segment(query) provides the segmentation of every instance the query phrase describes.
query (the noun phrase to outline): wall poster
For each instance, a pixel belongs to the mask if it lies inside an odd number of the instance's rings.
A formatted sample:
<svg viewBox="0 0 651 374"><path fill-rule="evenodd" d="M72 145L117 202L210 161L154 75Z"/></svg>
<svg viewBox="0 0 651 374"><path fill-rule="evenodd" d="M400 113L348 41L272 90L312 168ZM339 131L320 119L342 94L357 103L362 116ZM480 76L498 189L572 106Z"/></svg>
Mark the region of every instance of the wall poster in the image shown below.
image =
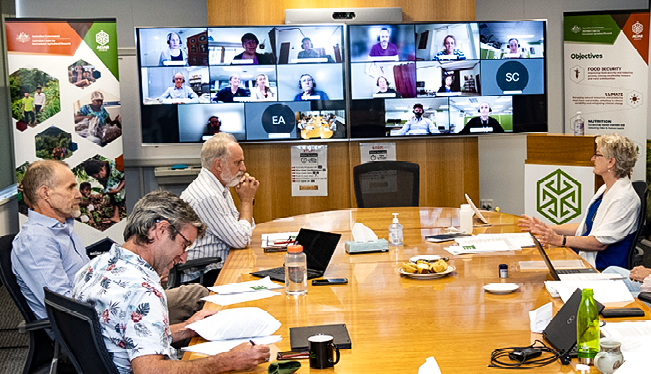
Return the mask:
<svg viewBox="0 0 651 374"><path fill-rule="evenodd" d="M74 228L87 246L106 236L121 243L126 218L120 96L116 26L116 19L77 20L5 18L8 56L7 60L12 110L12 118L17 180L19 191L20 224L26 222L27 206L21 194L21 181L29 163L43 159L62 160L68 164L77 178L78 186L83 196L80 206L82 214Z"/></svg>
<svg viewBox="0 0 651 374"><path fill-rule="evenodd" d="M633 173L633 179L645 179L646 148L648 97L648 72L650 19L648 11L625 11L621 12L583 12L579 13L565 12L564 18L565 132L582 135L578 111L584 125L585 135L598 135L617 133L627 136L638 146L639 152L638 164Z"/></svg>
<svg viewBox="0 0 651 374"><path fill-rule="evenodd" d="M327 145L313 145L309 146L291 146L291 170L292 196L328 196L327 150Z"/></svg>

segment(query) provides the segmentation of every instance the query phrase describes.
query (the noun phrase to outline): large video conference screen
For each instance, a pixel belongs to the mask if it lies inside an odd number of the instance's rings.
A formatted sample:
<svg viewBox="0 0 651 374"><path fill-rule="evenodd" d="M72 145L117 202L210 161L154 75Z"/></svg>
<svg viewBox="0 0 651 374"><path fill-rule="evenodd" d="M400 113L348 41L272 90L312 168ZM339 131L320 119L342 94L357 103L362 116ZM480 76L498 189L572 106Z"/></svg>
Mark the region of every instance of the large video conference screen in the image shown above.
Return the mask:
<svg viewBox="0 0 651 374"><path fill-rule="evenodd" d="M292 139L327 139L346 138L346 108L344 82L345 51L343 25L322 26L211 27L207 28L136 28L140 77L142 133L143 143L170 143L203 142L218 131L232 133L239 141L285 140Z"/></svg>
<svg viewBox="0 0 651 374"><path fill-rule="evenodd" d="M452 134L479 134L513 132L547 131L547 110L545 70L545 21L511 21L507 22L486 22L419 24L359 25L349 26L350 56L351 103L349 119L352 138Z"/></svg>
<svg viewBox="0 0 651 374"><path fill-rule="evenodd" d="M204 142L218 131L231 133L240 141L296 140L394 137L547 131L547 107L545 69L545 21L498 21L488 22L351 25L256 26L191 28L136 28L141 98L142 142L146 144Z"/></svg>

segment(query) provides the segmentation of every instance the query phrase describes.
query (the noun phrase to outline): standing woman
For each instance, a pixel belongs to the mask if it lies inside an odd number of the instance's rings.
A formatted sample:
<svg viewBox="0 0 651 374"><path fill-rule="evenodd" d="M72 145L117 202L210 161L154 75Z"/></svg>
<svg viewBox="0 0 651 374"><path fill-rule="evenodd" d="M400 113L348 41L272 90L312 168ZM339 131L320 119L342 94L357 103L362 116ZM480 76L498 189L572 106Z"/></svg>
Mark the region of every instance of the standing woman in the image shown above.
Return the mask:
<svg viewBox="0 0 651 374"><path fill-rule="evenodd" d="M636 147L631 140L617 133L596 137L597 149L591 160L594 164L593 173L602 177L605 182L590 201L587 212L582 222L551 226L544 223L536 218L523 215L518 224L525 231L530 231L539 236L540 242L558 246L566 246L578 251L581 256L593 266L600 270L610 266L626 267L628 254L637 226L637 221L641 203L639 197L632 186L630 176L637 159Z"/></svg>

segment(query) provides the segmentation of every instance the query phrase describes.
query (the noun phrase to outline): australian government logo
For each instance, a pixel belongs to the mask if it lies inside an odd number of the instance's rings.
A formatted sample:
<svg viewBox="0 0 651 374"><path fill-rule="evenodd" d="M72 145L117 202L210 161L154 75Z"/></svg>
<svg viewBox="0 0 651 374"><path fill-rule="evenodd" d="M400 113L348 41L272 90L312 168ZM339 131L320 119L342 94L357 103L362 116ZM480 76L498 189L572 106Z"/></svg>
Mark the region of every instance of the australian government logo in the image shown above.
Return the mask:
<svg viewBox="0 0 651 374"><path fill-rule="evenodd" d="M99 45L95 48L99 51L108 51L110 47L107 45L110 41L109 34L102 30L96 34L96 43Z"/></svg>
<svg viewBox="0 0 651 374"><path fill-rule="evenodd" d="M568 222L577 217L581 214L581 184L576 180L560 169L558 169L544 177L537 182L536 201L536 211L553 223L556 224L563 224Z"/></svg>
<svg viewBox="0 0 651 374"><path fill-rule="evenodd" d="M582 30L581 29L578 25L574 25L571 29L572 32L574 33L578 33Z"/></svg>
<svg viewBox="0 0 651 374"><path fill-rule="evenodd" d="M30 40L30 36L24 32L21 32L17 37L16 39L21 43L25 43L29 41Z"/></svg>

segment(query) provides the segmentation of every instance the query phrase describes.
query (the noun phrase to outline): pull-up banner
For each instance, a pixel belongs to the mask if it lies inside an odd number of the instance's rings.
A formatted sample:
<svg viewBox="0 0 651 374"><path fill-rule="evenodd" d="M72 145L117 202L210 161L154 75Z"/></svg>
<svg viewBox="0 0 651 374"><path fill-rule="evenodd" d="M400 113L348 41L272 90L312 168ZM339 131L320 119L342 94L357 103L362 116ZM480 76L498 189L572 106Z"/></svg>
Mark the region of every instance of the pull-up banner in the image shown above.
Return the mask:
<svg viewBox="0 0 651 374"><path fill-rule="evenodd" d="M643 163L646 159L646 131L648 100L648 73L650 18L648 11L629 11L625 12L598 12L564 13L565 133L574 133L577 111L584 120L585 135L598 135L617 133L627 136L638 145L639 153L638 165L634 170L633 179L645 179Z"/></svg>
<svg viewBox="0 0 651 374"><path fill-rule="evenodd" d="M5 18L8 57L7 61L12 107L14 148L19 197L20 224L26 220L28 207L21 193L21 181L28 166L35 161L45 159L63 160L71 167L83 196L80 206L82 212L75 229L87 246L104 237L111 237L114 241L122 242L122 233L126 220L122 135L122 125L120 117L120 96L116 26L116 19L87 19L81 20Z"/></svg>

